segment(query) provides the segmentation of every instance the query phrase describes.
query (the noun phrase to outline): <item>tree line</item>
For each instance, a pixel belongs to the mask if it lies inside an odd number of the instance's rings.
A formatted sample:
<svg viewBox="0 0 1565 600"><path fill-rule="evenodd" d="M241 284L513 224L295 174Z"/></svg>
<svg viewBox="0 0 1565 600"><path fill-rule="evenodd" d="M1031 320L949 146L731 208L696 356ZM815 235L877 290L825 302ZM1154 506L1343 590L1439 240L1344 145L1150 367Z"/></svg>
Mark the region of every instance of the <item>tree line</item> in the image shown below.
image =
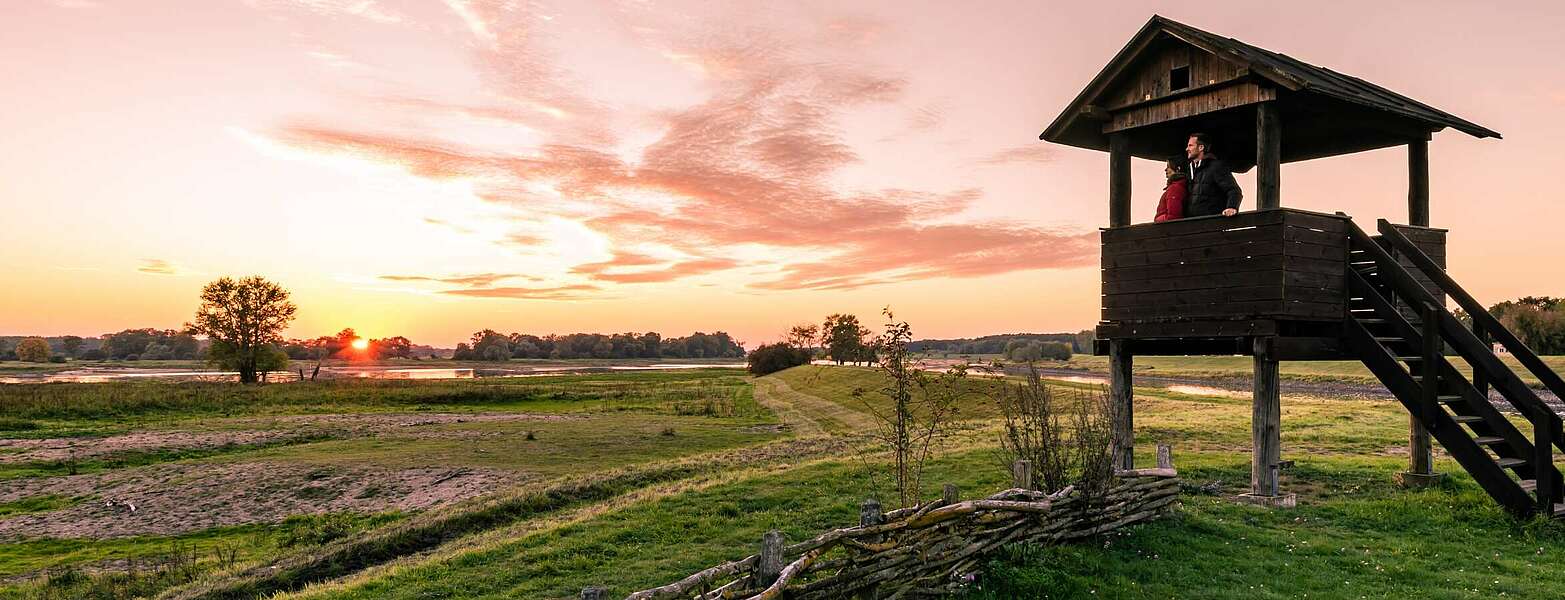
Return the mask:
<svg viewBox="0 0 1565 600"><path fill-rule="evenodd" d="M1018 348L1033 344L1043 347L1047 344L1063 344L1071 354L1091 354L1094 335L1093 330L1084 330L1076 333L1014 333L1000 334L971 338L914 340L908 344L909 351L914 353L931 354L997 354L1008 355Z"/></svg>
<svg viewBox="0 0 1565 600"><path fill-rule="evenodd" d="M478 360L501 361L513 359L640 358L741 358L745 356L744 343L734 340L728 333L720 331L713 333L696 332L685 337L665 338L658 332L602 334L592 333L552 334L543 336L515 333L503 334L490 328L473 333L469 341L458 344L452 356L456 360Z"/></svg>

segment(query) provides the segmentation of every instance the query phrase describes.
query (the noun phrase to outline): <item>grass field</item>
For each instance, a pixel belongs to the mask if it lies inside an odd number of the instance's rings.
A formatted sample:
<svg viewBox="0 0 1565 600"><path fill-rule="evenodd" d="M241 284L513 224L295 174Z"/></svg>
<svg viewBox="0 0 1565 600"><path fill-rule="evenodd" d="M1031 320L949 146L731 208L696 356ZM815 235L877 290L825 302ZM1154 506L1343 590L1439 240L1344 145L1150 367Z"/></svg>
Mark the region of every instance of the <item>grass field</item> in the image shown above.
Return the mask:
<svg viewBox="0 0 1565 600"><path fill-rule="evenodd" d="M1183 377L1249 377L1253 371L1253 359L1248 356L1140 356L1132 359L1137 374L1160 375ZM1287 361L1280 364L1282 377L1309 381L1338 380L1365 383L1379 383L1360 361ZM1080 369L1100 373L1108 373L1108 357L1077 355L1068 360L1052 364L1062 368ZM1539 385L1539 380L1509 355L1501 355L1501 359L1525 382L1535 386ZM1541 359L1556 372L1565 371L1565 356L1546 356ZM1470 379L1472 374L1470 366L1462 359L1451 361L1455 367Z"/></svg>
<svg viewBox="0 0 1565 600"><path fill-rule="evenodd" d="M863 497L891 498L880 456L846 441L876 424L870 412L884 409L883 378L870 368L805 366L755 380L728 370L433 382L356 381L240 388L227 384L64 384L0 387L0 476L12 477L0 493L0 598L130 597L161 592L168 598L254 597L279 593L286 598L568 598L587 585L607 585L615 595L666 583L700 568L748 554L765 530L780 529L792 540L854 522ZM1141 462L1156 443L1171 443L1187 492L1176 516L1085 545L1012 548L990 561L971 598L1370 598L1565 597L1565 529L1551 522L1513 522L1448 458L1436 464L1453 475L1444 489L1415 492L1393 487L1390 477L1406 463L1406 416L1393 402L1286 396L1283 403L1284 488L1300 495L1299 509L1268 510L1223 499L1248 488L1249 399L1185 394L1157 388L1137 388L1137 444ZM140 477L192 486L203 480L272 491L227 499L230 504L287 496L276 512L201 507L229 521L125 536L125 514L101 507L106 495L139 487L92 487ZM929 470L930 489L954 481L969 496L997 490L1007 478L994 451L997 380L968 379L958 429ZM98 522L103 530L75 536L29 536L17 521L52 527ZM60 440L78 440L74 476L61 474ZM435 488L449 496L415 506L398 502ZM1221 358L1188 372L1222 373ZM152 497L141 511L176 510ZM139 576L122 574L131 560L143 561Z"/></svg>

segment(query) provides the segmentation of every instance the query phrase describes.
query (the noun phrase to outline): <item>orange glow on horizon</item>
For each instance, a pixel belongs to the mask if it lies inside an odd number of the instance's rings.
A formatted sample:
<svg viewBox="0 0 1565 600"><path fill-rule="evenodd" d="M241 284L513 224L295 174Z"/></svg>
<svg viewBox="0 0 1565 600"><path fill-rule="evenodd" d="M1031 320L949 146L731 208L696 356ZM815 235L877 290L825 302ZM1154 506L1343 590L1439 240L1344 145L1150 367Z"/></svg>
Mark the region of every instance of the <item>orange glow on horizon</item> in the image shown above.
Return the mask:
<svg viewBox="0 0 1565 600"><path fill-rule="evenodd" d="M369 340L362 338L355 338L351 343L352 348L359 351L362 351L367 349L369 345Z"/></svg>

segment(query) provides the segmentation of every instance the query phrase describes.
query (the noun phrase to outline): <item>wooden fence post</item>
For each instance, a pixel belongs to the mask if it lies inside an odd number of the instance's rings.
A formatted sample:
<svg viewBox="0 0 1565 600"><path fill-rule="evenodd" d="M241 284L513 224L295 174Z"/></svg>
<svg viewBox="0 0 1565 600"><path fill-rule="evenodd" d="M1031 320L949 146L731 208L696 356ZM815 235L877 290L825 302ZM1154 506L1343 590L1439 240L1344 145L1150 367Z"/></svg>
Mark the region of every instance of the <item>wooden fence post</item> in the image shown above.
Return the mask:
<svg viewBox="0 0 1565 600"><path fill-rule="evenodd" d="M779 530L772 530L764 534L756 570L757 583L763 588L770 586L777 581L784 565L782 553L784 537Z"/></svg>
<svg viewBox="0 0 1565 600"><path fill-rule="evenodd" d="M582 589L580 593L580 600L608 600L608 593L607 588L599 586L590 586Z"/></svg>
<svg viewBox="0 0 1565 600"><path fill-rule="evenodd" d="M1160 445L1157 446L1157 468L1173 468L1173 464L1171 454L1171 447L1168 445Z"/></svg>
<svg viewBox="0 0 1565 600"><path fill-rule="evenodd" d="M1031 461L1023 459L1017 459L1012 466L1012 474L1013 476L1012 487L1024 489L1032 489L1032 465Z"/></svg>
<svg viewBox="0 0 1565 600"><path fill-rule="evenodd" d="M860 526L878 525L884 522L884 515L882 511L882 507L878 500L872 498L866 500L861 504L860 513Z"/></svg>
<svg viewBox="0 0 1565 600"><path fill-rule="evenodd" d="M946 483L943 487L942 501L944 505L949 505L957 503L959 499L959 491L957 486L952 483Z"/></svg>

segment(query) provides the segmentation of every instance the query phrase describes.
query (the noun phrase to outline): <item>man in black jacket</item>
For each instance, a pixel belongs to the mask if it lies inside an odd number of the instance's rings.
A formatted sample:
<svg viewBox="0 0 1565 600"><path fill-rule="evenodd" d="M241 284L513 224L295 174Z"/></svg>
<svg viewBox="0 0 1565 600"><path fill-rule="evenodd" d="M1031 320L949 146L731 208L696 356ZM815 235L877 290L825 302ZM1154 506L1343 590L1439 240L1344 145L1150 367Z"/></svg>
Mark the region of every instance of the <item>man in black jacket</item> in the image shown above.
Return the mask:
<svg viewBox="0 0 1565 600"><path fill-rule="evenodd" d="M1190 188L1184 217L1193 217L1215 215L1232 216L1236 214L1242 200L1242 193L1230 169L1210 152L1210 141L1207 135L1202 133L1193 133L1188 138L1186 151L1190 164Z"/></svg>

